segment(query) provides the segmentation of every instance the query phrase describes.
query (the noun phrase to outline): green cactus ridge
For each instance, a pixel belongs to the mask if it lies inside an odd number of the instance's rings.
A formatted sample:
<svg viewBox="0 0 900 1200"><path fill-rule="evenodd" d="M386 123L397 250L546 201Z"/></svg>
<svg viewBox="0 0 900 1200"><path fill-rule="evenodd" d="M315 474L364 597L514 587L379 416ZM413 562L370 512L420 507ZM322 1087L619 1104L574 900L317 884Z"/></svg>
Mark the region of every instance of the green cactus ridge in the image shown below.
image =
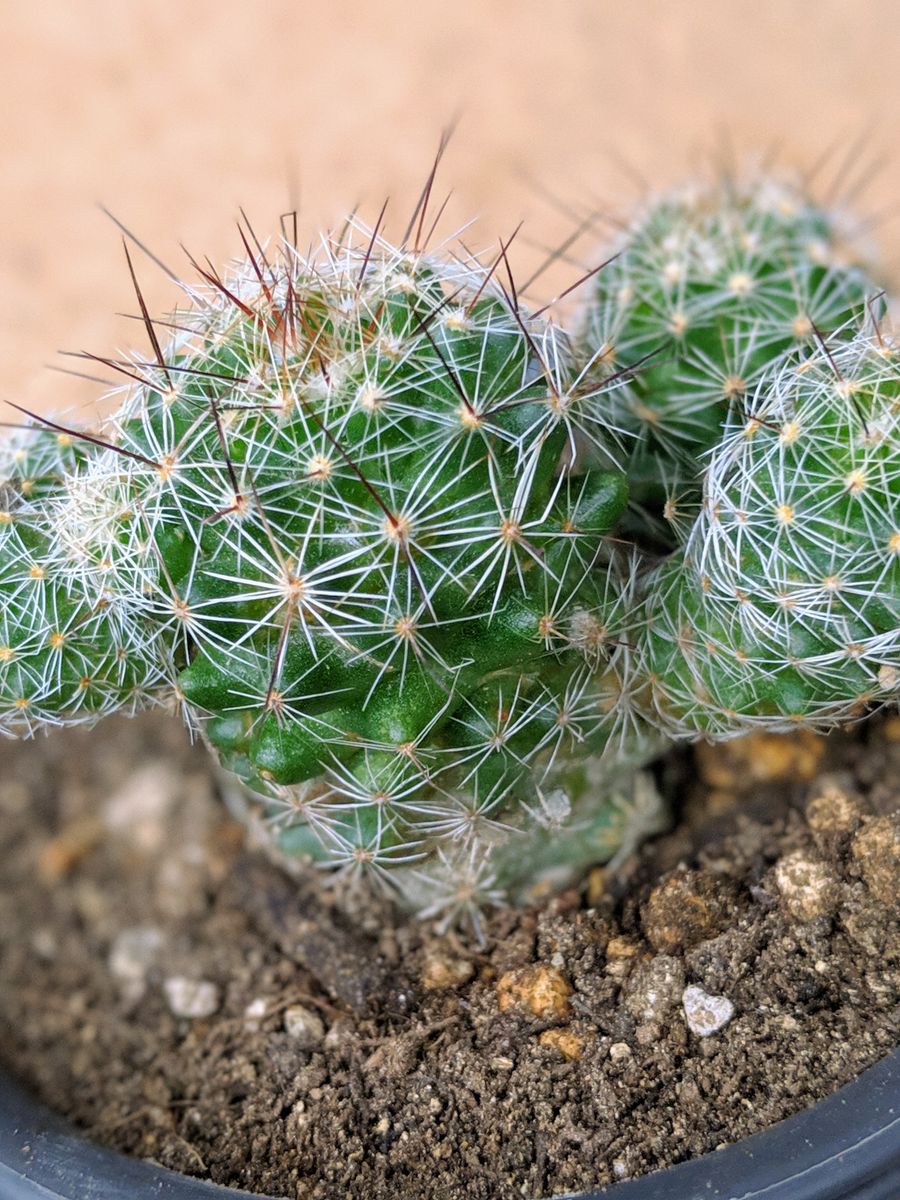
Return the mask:
<svg viewBox="0 0 900 1200"><path fill-rule="evenodd" d="M240 807L284 860L376 880L423 914L452 923L504 898L529 899L592 863L625 855L662 821L661 800L643 768L671 738L725 738L752 728L830 727L897 698L900 669L900 371L862 268L839 257L836 220L791 188L760 180L665 197L634 223L622 254L601 273L578 339L526 308L471 254L400 249L353 223L307 259L289 241L258 251L188 291L189 303L151 336L152 356L124 364L138 379L109 425L83 442L56 426L27 429L5 446L0 517L0 728L14 737L154 704L176 704L239 785ZM672 353L639 362L666 335Z"/></svg>
<svg viewBox="0 0 900 1200"><path fill-rule="evenodd" d="M728 407L749 397L780 356L808 348L818 330L832 337L876 290L844 238L842 217L816 204L799 184L753 174L745 179L724 178L676 189L648 203L627 227L616 258L598 274L583 339L594 357L607 364L644 363L632 386L614 393L615 423L634 434L627 470L634 499L654 512L668 503L669 532L676 536L691 523L677 518L696 514L698 470L706 453L717 444Z"/></svg>

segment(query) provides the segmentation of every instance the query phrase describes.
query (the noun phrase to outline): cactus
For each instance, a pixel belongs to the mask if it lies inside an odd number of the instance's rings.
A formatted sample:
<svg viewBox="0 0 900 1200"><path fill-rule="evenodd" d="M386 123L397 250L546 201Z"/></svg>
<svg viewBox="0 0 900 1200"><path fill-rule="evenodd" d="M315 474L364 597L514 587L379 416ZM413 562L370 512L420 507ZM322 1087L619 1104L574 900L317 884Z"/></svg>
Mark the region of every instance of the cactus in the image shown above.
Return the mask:
<svg viewBox="0 0 900 1200"><path fill-rule="evenodd" d="M480 264L398 249L373 234L359 242L337 240L308 262L287 245L276 262L259 248L222 279L209 273L163 349L151 325L154 359L136 359L125 368L140 377L111 424L54 482L40 515L52 529L53 576L75 610L87 613L92 644L114 661L113 628L129 628L141 654L124 654L132 674L148 655L158 678L141 682L148 697L163 679L218 757L258 798L255 810L282 853L384 880L425 906L443 903L450 914L576 863L606 858L656 817L646 791L638 804L627 764L642 760L659 741L641 728L622 735L604 666L629 602L605 545L627 497L606 415L606 385L585 385L562 330L520 308ZM134 680L118 677L102 710L118 706ZM81 714L71 695L57 696L60 720Z"/></svg>
<svg viewBox="0 0 900 1200"><path fill-rule="evenodd" d="M699 500L698 477L706 454L717 444L729 407L749 398L780 357L808 349L818 331L832 337L876 290L843 235L841 216L815 204L802 187L787 180L755 175L740 179L722 176L709 183L675 189L650 202L629 224L608 267L598 273L582 336L594 362L640 365L633 384L614 393L614 421L633 436L627 469L633 501L645 510L643 521L631 521L631 531L653 542L677 542L689 526Z"/></svg>
<svg viewBox="0 0 900 1200"><path fill-rule="evenodd" d="M832 219L809 203L759 182L659 203L602 278L578 341L498 284L497 269L470 256L395 246L352 223L307 258L288 240L268 252L257 240L223 278L210 268L160 338L142 303L153 355L116 364L134 381L108 427L82 438L62 425L32 426L7 445L0 550L4 631L0 657L0 728L14 736L160 703L176 703L241 788L230 793L285 862L316 863L340 877L370 877L422 913L450 922L565 880L585 864L624 854L663 820L660 798L642 767L670 738L728 737L749 727L831 726L897 694L900 546L897 433L900 376L894 352L876 327L842 320L874 290L859 267L834 263ZM664 560L651 526L627 549L629 474L644 505L667 479L686 491L691 505ZM688 316L674 357L639 363L635 382L620 367L649 349L677 302ZM678 251L681 274L660 275L660 254ZM735 364L741 387L717 386Z"/></svg>
<svg viewBox="0 0 900 1200"><path fill-rule="evenodd" d="M68 485L87 464L86 448L65 434L38 428L7 439L3 446L0 524L0 731L10 735L26 735L47 726L88 723L111 711L135 711L152 703L164 676L143 630L126 618L104 590L91 603L69 579L58 554L59 511Z"/></svg>
<svg viewBox="0 0 900 1200"><path fill-rule="evenodd" d="M747 413L734 408L706 473L703 508L685 547L648 573L642 584L644 599L629 637L634 646L632 668L643 705L672 736L730 736L747 728L790 729L802 725L825 729L863 715L874 704L895 702L900 694L900 364L896 348L874 326L852 335L844 329L832 348L816 347L803 362L784 361L747 402Z"/></svg>

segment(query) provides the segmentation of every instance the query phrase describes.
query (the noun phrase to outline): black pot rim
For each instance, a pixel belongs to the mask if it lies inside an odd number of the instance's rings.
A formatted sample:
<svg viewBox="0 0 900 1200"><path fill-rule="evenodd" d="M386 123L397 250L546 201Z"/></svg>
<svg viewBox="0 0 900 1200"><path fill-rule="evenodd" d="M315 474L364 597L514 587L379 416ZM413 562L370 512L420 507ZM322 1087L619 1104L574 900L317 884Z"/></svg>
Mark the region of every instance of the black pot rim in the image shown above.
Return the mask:
<svg viewBox="0 0 900 1200"><path fill-rule="evenodd" d="M757 1134L715 1152L662 1171L579 1195L576 1200L895 1200L900 1194L900 1049L820 1103ZM0 1200L158 1200L251 1200L251 1194L187 1177L145 1161L130 1159L90 1142L62 1119L31 1098L9 1077L0 1078Z"/></svg>

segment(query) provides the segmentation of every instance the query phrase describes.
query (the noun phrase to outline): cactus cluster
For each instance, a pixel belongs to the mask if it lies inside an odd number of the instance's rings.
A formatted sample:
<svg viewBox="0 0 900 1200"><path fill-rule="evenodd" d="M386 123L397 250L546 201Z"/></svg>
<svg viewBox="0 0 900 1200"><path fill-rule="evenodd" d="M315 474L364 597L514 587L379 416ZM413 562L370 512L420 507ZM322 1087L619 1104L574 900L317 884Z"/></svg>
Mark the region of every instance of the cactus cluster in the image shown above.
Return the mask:
<svg viewBox="0 0 900 1200"><path fill-rule="evenodd" d="M349 226L310 257L288 240L269 251L256 241L224 277L208 271L160 336L147 316L153 355L123 364L135 381L111 423L84 440L61 426L34 426L7 444L0 553L4 632L0 658L3 730L15 734L174 700L252 800L254 818L283 856L381 880L420 911L452 920L621 852L660 823L660 800L641 768L670 737L727 737L753 726L832 725L896 697L900 643L900 366L872 307L877 290L860 264L839 249L836 219L796 189L760 178L667 195L636 218L619 256L601 272L575 337L524 306L496 269L467 254L434 253Z"/></svg>

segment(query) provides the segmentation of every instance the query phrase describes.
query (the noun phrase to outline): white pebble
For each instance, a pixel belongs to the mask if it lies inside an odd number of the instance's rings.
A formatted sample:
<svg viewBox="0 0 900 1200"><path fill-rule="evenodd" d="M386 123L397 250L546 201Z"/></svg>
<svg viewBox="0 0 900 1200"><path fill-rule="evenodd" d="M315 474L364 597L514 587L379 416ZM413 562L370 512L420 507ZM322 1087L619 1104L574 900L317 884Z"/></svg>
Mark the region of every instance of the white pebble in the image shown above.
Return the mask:
<svg viewBox="0 0 900 1200"><path fill-rule="evenodd" d="M342 1048L353 1035L353 1023L347 1018L339 1015L332 1023L325 1036L324 1043L326 1049L334 1050Z"/></svg>
<svg viewBox="0 0 900 1200"><path fill-rule="evenodd" d="M177 801L180 785L178 773L165 763L154 763L137 769L107 801L103 811L104 823L111 832L124 838L142 852L150 854L158 852L164 846L168 818Z"/></svg>
<svg viewBox="0 0 900 1200"><path fill-rule="evenodd" d="M204 980L194 980L179 976L166 979L163 985L166 998L171 1012L177 1017L196 1019L208 1017L217 1011L220 1001L219 990L214 983Z"/></svg>
<svg viewBox="0 0 900 1200"><path fill-rule="evenodd" d="M682 999L687 1025L692 1032L702 1037L709 1036L719 1031L730 1021L734 1014L734 1004L725 996L716 996L708 994L701 987L690 985L684 989Z"/></svg>
<svg viewBox="0 0 900 1200"><path fill-rule="evenodd" d="M283 1021L284 1030L302 1046L309 1048L319 1044L325 1036L325 1030L323 1022L317 1013L301 1005L292 1005L285 1010Z"/></svg>
<svg viewBox="0 0 900 1200"><path fill-rule="evenodd" d="M251 1032L258 1031L262 1020L266 1014L268 1005L267 1000L263 997L258 997L246 1005L244 1012L244 1024L246 1029Z"/></svg>
<svg viewBox="0 0 900 1200"><path fill-rule="evenodd" d="M108 958L108 967L111 974L119 981L125 998L136 1002L142 997L146 989L147 974L157 960L164 941L162 931L152 926L136 926L123 929L113 941Z"/></svg>
<svg viewBox="0 0 900 1200"><path fill-rule="evenodd" d="M31 948L37 956L47 961L51 961L56 957L58 950L58 945L56 936L52 929L43 927L36 930L31 939Z"/></svg>

